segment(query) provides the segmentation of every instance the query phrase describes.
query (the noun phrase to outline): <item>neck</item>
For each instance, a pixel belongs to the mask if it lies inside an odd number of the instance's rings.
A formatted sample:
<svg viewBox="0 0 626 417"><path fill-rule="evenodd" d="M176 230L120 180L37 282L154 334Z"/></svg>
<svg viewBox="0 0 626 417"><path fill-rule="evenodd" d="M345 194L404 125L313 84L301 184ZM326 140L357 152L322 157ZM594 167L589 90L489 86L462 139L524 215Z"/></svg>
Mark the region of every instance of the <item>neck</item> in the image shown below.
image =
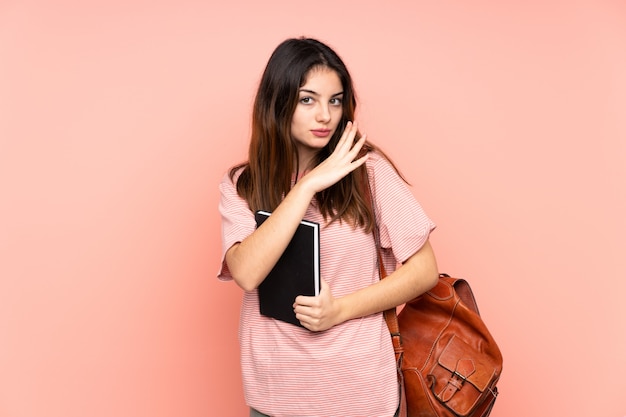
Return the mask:
<svg viewBox="0 0 626 417"><path fill-rule="evenodd" d="M297 180L314 168L314 161L316 154L312 153L303 154L301 153L298 160L296 162L296 168L297 170L296 175Z"/></svg>

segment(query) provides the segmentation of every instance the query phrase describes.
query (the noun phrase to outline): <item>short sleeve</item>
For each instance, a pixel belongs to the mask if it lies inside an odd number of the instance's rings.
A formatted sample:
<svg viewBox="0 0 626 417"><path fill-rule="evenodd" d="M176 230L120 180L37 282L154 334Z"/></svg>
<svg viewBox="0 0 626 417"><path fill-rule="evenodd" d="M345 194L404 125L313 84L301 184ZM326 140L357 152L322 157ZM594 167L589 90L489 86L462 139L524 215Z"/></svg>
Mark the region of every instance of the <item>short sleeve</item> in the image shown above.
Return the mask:
<svg viewBox="0 0 626 417"><path fill-rule="evenodd" d="M232 180L227 172L222 179L219 186L220 194L219 211L221 215L222 235L222 247L221 264L220 269L217 275L220 280L231 280L232 278L225 260L225 254L234 244L242 241L255 231L256 225L253 214L245 200L238 195L235 184L236 178Z"/></svg>
<svg viewBox="0 0 626 417"><path fill-rule="evenodd" d="M368 173L375 203L377 224L379 228L381 246L393 252L396 262L403 263L420 249L427 241L431 232L435 229L436 225L427 215L412 193L407 184L399 175L389 161L377 153L368 159Z"/></svg>

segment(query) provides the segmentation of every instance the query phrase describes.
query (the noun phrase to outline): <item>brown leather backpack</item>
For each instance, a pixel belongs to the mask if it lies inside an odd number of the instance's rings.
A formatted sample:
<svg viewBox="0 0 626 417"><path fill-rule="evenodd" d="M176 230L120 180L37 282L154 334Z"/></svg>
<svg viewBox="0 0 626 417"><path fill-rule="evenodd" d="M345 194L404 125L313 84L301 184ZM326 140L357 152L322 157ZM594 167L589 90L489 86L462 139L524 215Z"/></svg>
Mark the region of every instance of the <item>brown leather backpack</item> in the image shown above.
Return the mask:
<svg viewBox="0 0 626 417"><path fill-rule="evenodd" d="M411 417L488 417L498 394L496 386L501 375L503 359L500 350L481 318L471 288L465 280L452 278L442 273L437 285L429 291L406 304L397 317L389 310L385 315L393 338L396 355L404 384L407 415Z"/></svg>

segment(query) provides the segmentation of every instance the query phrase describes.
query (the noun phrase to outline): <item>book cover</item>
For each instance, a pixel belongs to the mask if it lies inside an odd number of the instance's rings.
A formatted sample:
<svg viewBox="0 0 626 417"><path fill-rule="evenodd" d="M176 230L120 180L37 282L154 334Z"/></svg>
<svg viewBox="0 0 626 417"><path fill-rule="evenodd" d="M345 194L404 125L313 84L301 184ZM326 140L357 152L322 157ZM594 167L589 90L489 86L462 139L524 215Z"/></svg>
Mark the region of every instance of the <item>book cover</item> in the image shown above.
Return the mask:
<svg viewBox="0 0 626 417"><path fill-rule="evenodd" d="M319 227L318 223L302 220L290 242L274 267L258 288L259 301L261 314L302 327L297 319L293 310L293 303L298 295L314 296L319 295L320 290ZM255 217L258 228L272 213L264 211L256 211Z"/></svg>

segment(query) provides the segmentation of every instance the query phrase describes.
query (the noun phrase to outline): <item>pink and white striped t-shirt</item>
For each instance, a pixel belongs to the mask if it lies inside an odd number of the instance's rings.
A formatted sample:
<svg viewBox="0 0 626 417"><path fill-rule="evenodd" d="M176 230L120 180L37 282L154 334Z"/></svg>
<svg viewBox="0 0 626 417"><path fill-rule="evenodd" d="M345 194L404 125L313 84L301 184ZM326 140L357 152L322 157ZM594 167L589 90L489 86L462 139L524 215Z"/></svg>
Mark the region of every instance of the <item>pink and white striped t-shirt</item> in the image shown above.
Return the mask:
<svg viewBox="0 0 626 417"><path fill-rule="evenodd" d="M241 310L239 334L244 391L247 404L263 413L276 417L306 416L311 417L345 416L393 417L398 404L397 380L393 350L387 327L381 313L346 322L322 332L314 332L259 315L257 291L244 292ZM435 225L426 215L408 188L386 159L373 152L366 163L376 206L376 213L387 271L393 271L397 263L405 261L423 246ZM330 286L333 296L339 297L375 283L378 279L375 244L372 235L345 223L335 222L328 226L313 203L307 211L304 218L321 224L320 243L321 276ZM245 201L238 196L233 183L226 174L220 184L221 198L219 207L222 218L222 257L232 245L243 240L255 230L254 216ZM227 264L223 261L218 277L223 280L232 280Z"/></svg>

